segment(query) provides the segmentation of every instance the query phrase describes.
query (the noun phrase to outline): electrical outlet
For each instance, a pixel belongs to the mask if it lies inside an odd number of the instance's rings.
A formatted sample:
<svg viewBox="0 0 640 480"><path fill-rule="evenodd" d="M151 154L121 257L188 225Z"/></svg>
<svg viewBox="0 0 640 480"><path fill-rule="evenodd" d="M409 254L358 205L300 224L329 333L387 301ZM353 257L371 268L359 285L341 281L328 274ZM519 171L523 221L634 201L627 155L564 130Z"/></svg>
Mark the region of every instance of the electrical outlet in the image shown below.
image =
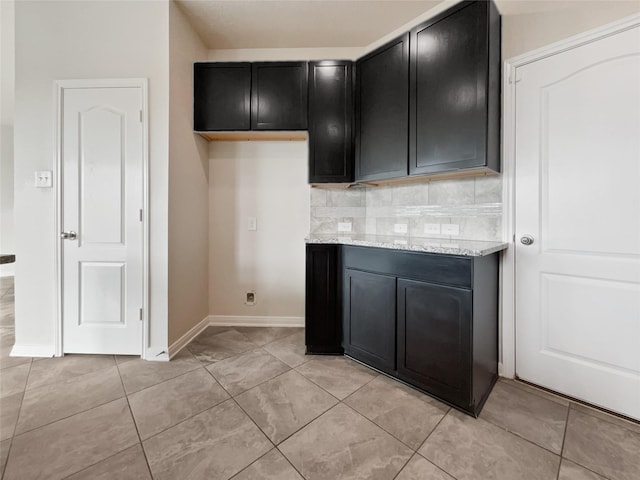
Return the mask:
<svg viewBox="0 0 640 480"><path fill-rule="evenodd" d="M247 223L249 232L250 231L256 231L257 229L257 218L255 217L248 217L248 223Z"/></svg>
<svg viewBox="0 0 640 480"><path fill-rule="evenodd" d="M338 225L338 231L341 232L351 232L352 230L352 223L350 222L339 222Z"/></svg>
<svg viewBox="0 0 640 480"><path fill-rule="evenodd" d="M247 291L246 294L245 304L250 306L254 306L256 303L256 295L254 291Z"/></svg>
<svg viewBox="0 0 640 480"><path fill-rule="evenodd" d="M424 225L424 233L427 234L438 234L438 236L441 232L441 225L439 224L433 224L429 223Z"/></svg>
<svg viewBox="0 0 640 480"><path fill-rule="evenodd" d="M35 186L39 188L48 188L52 187L52 171L35 171Z"/></svg>
<svg viewBox="0 0 640 480"><path fill-rule="evenodd" d="M408 231L408 225L406 224L394 224L394 232L397 233L407 233Z"/></svg>
<svg viewBox="0 0 640 480"><path fill-rule="evenodd" d="M442 224L441 229L442 234L445 235L459 235L459 225L457 224Z"/></svg>

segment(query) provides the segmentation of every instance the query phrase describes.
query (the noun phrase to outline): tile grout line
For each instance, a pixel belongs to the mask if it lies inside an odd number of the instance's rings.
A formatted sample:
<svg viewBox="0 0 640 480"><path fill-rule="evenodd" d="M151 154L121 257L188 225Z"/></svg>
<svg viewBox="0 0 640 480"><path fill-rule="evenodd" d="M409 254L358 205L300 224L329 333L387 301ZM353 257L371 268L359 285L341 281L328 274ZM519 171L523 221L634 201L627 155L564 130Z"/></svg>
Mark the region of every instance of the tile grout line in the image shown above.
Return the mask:
<svg viewBox="0 0 640 480"><path fill-rule="evenodd" d="M125 394L125 397L131 418L133 422L139 441L140 447L142 451L149 474L151 479L153 479L153 474L151 470L149 462L146 451L144 447L140 433L129 400L125 385L120 372L119 365L114 354L114 359L123 390Z"/></svg>
<svg viewBox="0 0 640 480"><path fill-rule="evenodd" d="M451 412L453 410L450 406L448 410L446 413L434 427L421 444L416 450L416 454L421 449L438 427Z"/></svg>
<svg viewBox="0 0 640 480"><path fill-rule="evenodd" d="M560 452L560 461L558 465L558 471L556 476L556 480L559 480L560 471L562 463L564 451L564 449L568 427L569 416L570 414L571 408L571 404L567 407L567 412L565 420L565 426L563 434L563 438L561 447Z"/></svg>

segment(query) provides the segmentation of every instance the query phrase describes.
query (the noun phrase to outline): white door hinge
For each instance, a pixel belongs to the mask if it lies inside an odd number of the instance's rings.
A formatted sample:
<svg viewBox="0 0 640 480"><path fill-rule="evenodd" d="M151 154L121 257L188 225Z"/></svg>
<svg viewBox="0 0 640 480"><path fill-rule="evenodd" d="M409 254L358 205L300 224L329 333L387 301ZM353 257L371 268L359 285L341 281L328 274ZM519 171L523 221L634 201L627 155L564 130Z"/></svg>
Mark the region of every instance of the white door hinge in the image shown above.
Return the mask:
<svg viewBox="0 0 640 480"><path fill-rule="evenodd" d="M143 209L140 209L139 212L139 219L141 223L143 220Z"/></svg>
<svg viewBox="0 0 640 480"><path fill-rule="evenodd" d="M141 109L139 112L139 122L142 123L143 121L143 112Z"/></svg>
<svg viewBox="0 0 640 480"><path fill-rule="evenodd" d="M142 321L143 319L143 310L141 307L139 310L139 320Z"/></svg>
<svg viewBox="0 0 640 480"><path fill-rule="evenodd" d="M511 84L520 82L522 80L522 76L520 70L516 68L512 70L509 76L509 83Z"/></svg>

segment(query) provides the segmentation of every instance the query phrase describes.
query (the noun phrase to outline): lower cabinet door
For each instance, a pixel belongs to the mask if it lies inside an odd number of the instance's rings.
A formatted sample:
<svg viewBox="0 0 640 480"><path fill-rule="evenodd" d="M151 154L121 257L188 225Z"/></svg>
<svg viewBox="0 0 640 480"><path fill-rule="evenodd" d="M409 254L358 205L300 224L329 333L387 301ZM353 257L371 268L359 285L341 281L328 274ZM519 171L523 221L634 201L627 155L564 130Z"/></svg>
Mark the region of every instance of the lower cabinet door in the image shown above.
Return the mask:
<svg viewBox="0 0 640 480"><path fill-rule="evenodd" d="M472 294L471 290L402 279L398 279L397 290L398 295L397 308L398 335L397 342L397 368L399 377L414 385L464 409L469 409L471 397L471 344Z"/></svg>
<svg viewBox="0 0 640 480"><path fill-rule="evenodd" d="M395 371L396 349L396 324L395 319L396 297L396 278L391 276L362 272L345 268L344 281L344 331L343 335L345 352L355 358L383 371L390 372Z"/></svg>

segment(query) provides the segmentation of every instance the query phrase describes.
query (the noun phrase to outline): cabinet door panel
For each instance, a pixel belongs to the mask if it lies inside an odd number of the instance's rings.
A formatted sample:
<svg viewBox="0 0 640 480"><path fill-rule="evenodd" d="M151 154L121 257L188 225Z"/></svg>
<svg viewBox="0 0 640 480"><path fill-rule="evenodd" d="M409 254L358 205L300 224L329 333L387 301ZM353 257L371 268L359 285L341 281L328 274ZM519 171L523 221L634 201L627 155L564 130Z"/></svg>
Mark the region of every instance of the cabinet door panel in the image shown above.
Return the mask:
<svg viewBox="0 0 640 480"><path fill-rule="evenodd" d="M487 2L466 2L461 9L416 28L412 32L411 70L412 80L411 98L410 173L415 174L484 166L486 162L488 75Z"/></svg>
<svg viewBox="0 0 640 480"><path fill-rule="evenodd" d="M356 64L356 180L376 180L406 176L408 157L408 107L409 95L408 70L409 38L407 34L362 58Z"/></svg>
<svg viewBox="0 0 640 480"><path fill-rule="evenodd" d="M397 363L399 375L414 384L463 408L468 408L470 400L471 375L471 310L472 294L469 290L401 279L398 279L398 301L397 308L398 330L398 359Z"/></svg>
<svg viewBox="0 0 640 480"><path fill-rule="evenodd" d="M208 131L241 130L250 130L250 122L251 63L195 63L194 68L194 130L199 132Z"/></svg>
<svg viewBox="0 0 640 480"><path fill-rule="evenodd" d="M336 182L352 182L353 159L352 152L352 113L353 109L352 100L352 62L344 62L325 61L309 63L309 183Z"/></svg>
<svg viewBox="0 0 640 480"><path fill-rule="evenodd" d="M307 126L307 64L303 62L268 62L266 63L253 63L252 68L251 127L255 130L306 130Z"/></svg>
<svg viewBox="0 0 640 480"><path fill-rule="evenodd" d="M395 319L396 279L392 277L346 269L344 284L344 348L347 353L375 367L388 372L395 370Z"/></svg>
<svg viewBox="0 0 640 480"><path fill-rule="evenodd" d="M342 353L341 338L341 318L339 304L339 294L340 282L338 262L339 245L306 245L306 288L305 311L305 332L307 353Z"/></svg>

